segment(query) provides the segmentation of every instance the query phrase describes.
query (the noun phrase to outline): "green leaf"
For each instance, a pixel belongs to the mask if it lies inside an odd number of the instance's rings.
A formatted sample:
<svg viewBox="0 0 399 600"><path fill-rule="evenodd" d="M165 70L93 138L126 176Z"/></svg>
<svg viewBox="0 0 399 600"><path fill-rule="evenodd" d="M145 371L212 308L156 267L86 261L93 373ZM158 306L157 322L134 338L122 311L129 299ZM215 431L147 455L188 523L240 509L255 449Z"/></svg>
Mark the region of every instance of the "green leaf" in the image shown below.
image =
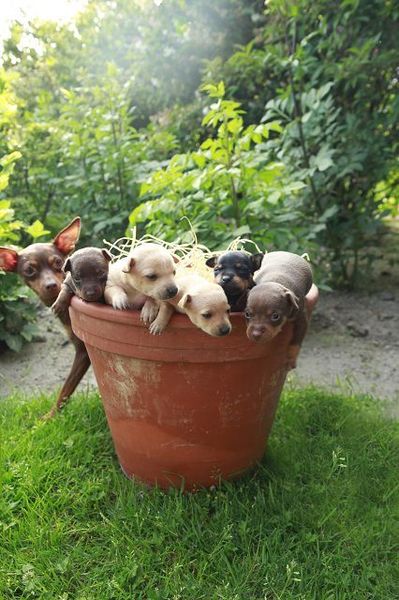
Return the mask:
<svg viewBox="0 0 399 600"><path fill-rule="evenodd" d="M49 230L45 230L43 224L38 220L35 221L35 222L26 229L27 233L29 234L35 239L36 239L51 232Z"/></svg>

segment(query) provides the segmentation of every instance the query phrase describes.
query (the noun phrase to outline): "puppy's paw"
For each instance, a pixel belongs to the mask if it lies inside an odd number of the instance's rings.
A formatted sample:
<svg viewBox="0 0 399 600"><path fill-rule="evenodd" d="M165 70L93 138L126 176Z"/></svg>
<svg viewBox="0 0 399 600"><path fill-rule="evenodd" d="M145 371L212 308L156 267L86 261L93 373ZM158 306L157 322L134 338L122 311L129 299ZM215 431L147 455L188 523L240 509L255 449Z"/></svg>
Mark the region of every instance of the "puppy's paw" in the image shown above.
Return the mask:
<svg viewBox="0 0 399 600"><path fill-rule="evenodd" d="M141 311L140 318L144 324L148 326L155 321L159 311L159 306L152 301L147 300L144 305Z"/></svg>
<svg viewBox="0 0 399 600"><path fill-rule="evenodd" d="M155 320L150 324L149 328L149 332L153 335L159 335L164 331L166 326L161 322L156 320Z"/></svg>
<svg viewBox="0 0 399 600"><path fill-rule="evenodd" d="M112 299L112 305L114 309L120 310L124 310L129 308L129 303L128 298L126 294L119 294L114 296Z"/></svg>
<svg viewBox="0 0 399 600"><path fill-rule="evenodd" d="M297 358L300 350L300 346L298 345L292 345L288 347L286 365L288 370L291 370L296 368L297 364Z"/></svg>

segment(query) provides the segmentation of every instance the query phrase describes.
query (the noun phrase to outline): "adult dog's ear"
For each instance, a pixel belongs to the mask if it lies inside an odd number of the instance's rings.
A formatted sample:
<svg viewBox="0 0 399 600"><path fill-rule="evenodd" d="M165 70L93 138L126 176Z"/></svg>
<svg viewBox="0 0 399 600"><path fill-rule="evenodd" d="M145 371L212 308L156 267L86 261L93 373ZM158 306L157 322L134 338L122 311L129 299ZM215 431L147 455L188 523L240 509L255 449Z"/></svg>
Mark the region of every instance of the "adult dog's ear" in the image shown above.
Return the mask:
<svg viewBox="0 0 399 600"><path fill-rule="evenodd" d="M126 266L121 270L123 271L121 272L128 273L132 271L136 263L136 260L133 258L129 258L127 261Z"/></svg>
<svg viewBox="0 0 399 600"><path fill-rule="evenodd" d="M213 256L206 260L206 265L211 268L214 268L217 261L217 256Z"/></svg>
<svg viewBox="0 0 399 600"><path fill-rule="evenodd" d="M0 247L0 269L9 272L15 272L17 269L18 261L19 257L18 252L10 248Z"/></svg>
<svg viewBox="0 0 399 600"><path fill-rule="evenodd" d="M103 256L107 262L110 262L112 260L112 256L111 255L106 249L102 249L101 251Z"/></svg>
<svg viewBox="0 0 399 600"><path fill-rule="evenodd" d="M71 253L75 249L75 245L79 238L81 225L81 221L80 217L76 217L68 225L57 234L53 240L53 243L59 251L63 254L67 255Z"/></svg>
<svg viewBox="0 0 399 600"><path fill-rule="evenodd" d="M291 306L291 310L289 316L288 314L288 318L292 318L295 316L299 309L299 300L297 296L292 292L290 290L286 289L285 291L285 295L288 301Z"/></svg>
<svg viewBox="0 0 399 600"><path fill-rule="evenodd" d="M250 256L250 259L253 273L259 269L260 269L261 265L264 255L264 253L257 253L255 254Z"/></svg>

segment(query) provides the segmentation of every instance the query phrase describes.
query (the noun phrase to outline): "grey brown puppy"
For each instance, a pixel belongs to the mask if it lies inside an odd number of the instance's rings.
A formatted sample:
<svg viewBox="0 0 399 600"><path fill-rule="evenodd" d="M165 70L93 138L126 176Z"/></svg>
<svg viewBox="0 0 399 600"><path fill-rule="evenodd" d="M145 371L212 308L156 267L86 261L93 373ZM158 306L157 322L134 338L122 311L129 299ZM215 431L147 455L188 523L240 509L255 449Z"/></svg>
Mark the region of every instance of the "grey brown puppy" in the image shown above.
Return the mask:
<svg viewBox="0 0 399 600"><path fill-rule="evenodd" d="M293 336L288 351L288 368L295 368L297 356L307 328L307 318L304 300L312 285L312 272L308 263L304 258L292 253L280 251L267 253L262 260L261 268L254 276L256 286L249 291L245 315L247 322L247 336L250 340L267 342L274 338L281 330L287 321L294 321Z"/></svg>
<svg viewBox="0 0 399 600"><path fill-rule="evenodd" d="M108 275L109 264L111 257L107 250L92 247L88 247L79 250L72 254L65 262L63 270L67 275L61 287L61 290L56 301L52 306L52 309L57 316L65 314L68 310L72 296L75 295L88 302L99 302L103 301L104 293Z"/></svg>

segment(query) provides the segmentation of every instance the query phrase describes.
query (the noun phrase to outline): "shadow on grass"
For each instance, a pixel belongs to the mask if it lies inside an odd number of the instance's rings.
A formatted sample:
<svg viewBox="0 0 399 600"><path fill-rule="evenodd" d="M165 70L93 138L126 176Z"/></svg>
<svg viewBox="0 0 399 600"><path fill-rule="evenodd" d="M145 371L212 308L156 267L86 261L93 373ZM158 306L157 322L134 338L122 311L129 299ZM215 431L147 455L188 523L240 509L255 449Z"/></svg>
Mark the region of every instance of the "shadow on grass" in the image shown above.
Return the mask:
<svg viewBox="0 0 399 600"><path fill-rule="evenodd" d="M204 600L311 599L386 599L398 597L399 503L399 425L383 418L375 401L362 397L348 397L312 388L286 392L280 405L267 453L257 470L234 484L225 484L214 492L204 490L191 496L173 490L165 494L126 480L119 470L98 396L78 397L53 421L45 424L37 419L50 405L49 398L6 400L0 407L3 436L0 593L2 598L115 598Z"/></svg>

